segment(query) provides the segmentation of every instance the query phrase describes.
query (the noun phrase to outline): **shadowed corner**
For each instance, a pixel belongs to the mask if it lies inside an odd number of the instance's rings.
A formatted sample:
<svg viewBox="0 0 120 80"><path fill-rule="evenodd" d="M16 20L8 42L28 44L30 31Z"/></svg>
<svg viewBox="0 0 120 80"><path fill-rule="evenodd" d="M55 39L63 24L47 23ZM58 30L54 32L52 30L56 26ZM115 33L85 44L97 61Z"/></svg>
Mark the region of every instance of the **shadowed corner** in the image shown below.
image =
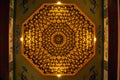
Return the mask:
<svg viewBox="0 0 120 80"><path fill-rule="evenodd" d="M0 76L0 80L4 80L1 78Z"/></svg>

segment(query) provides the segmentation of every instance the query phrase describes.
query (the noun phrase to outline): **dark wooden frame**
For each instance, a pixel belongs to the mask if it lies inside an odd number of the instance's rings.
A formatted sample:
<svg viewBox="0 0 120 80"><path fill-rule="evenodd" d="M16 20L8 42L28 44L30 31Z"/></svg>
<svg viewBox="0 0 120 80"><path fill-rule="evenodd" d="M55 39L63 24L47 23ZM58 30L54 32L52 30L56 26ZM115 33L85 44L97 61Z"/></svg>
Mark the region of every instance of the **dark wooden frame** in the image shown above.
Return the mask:
<svg viewBox="0 0 120 80"><path fill-rule="evenodd" d="M9 56L8 58L9 54L8 55L9 52L9 47L8 42L9 38L8 40L9 25L9 0L1 0L0 3L0 80L9 80Z"/></svg>
<svg viewBox="0 0 120 80"><path fill-rule="evenodd" d="M108 67L108 80L117 80L117 68L118 62L117 64L118 58L118 0L108 0L108 13L109 27L109 52L108 56L109 54Z"/></svg>
<svg viewBox="0 0 120 80"><path fill-rule="evenodd" d="M117 73L118 75L117 76L118 80L120 79L120 35L119 37L120 33L120 0L118 0L118 68Z"/></svg>

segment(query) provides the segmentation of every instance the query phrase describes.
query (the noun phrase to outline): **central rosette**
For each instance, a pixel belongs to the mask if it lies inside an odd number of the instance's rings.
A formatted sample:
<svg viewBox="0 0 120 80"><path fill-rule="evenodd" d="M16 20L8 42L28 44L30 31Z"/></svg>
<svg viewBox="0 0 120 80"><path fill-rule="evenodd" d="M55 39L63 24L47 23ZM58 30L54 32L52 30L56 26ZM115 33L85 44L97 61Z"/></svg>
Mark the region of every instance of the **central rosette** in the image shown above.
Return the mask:
<svg viewBox="0 0 120 80"><path fill-rule="evenodd" d="M59 31L57 32L55 32L51 37L51 42L54 46L58 47L62 47L66 42L66 37L64 33Z"/></svg>
<svg viewBox="0 0 120 80"><path fill-rule="evenodd" d="M70 53L71 49L72 51L75 46L75 34L73 30L69 27L70 26L64 23L53 23L55 24L51 24L43 31L42 38L42 45L44 49L48 51L48 53L52 54L50 55L59 56L65 55L69 53Z"/></svg>
<svg viewBox="0 0 120 80"><path fill-rule="evenodd" d="M54 36L54 42L57 44L62 44L63 42L63 36L58 34Z"/></svg>

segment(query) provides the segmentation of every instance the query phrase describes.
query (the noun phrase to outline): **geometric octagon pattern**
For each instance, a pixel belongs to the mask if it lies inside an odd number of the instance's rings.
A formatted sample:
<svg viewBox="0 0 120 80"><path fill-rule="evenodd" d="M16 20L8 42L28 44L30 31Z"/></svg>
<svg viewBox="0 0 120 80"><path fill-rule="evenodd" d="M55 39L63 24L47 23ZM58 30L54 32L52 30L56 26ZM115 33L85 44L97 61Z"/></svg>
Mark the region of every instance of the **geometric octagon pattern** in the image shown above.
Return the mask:
<svg viewBox="0 0 120 80"><path fill-rule="evenodd" d="M35 70L39 71L41 74L45 75L54 76L58 74L60 74L66 76L71 76L76 74L95 56L95 31L95 26L93 22L74 4L61 4L63 5L51 4L45 3L39 8L28 18L22 23L22 36L23 40L22 45L22 56L33 66Z"/></svg>

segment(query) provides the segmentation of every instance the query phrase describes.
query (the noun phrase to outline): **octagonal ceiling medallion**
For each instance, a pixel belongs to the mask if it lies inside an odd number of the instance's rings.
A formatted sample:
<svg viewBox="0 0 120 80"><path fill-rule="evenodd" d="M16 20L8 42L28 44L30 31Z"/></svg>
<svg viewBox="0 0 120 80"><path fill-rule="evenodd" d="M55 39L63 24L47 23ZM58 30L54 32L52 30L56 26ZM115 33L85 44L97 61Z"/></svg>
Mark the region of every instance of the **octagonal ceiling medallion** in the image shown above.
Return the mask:
<svg viewBox="0 0 120 80"><path fill-rule="evenodd" d="M38 71L42 74L44 75L48 75L53 76L58 74L65 75L74 75L86 65L95 55L95 26L93 22L74 4L64 4L60 5L52 4L45 3L39 8L27 19L22 23L22 35L23 39L22 46L22 54L27 61Z"/></svg>

